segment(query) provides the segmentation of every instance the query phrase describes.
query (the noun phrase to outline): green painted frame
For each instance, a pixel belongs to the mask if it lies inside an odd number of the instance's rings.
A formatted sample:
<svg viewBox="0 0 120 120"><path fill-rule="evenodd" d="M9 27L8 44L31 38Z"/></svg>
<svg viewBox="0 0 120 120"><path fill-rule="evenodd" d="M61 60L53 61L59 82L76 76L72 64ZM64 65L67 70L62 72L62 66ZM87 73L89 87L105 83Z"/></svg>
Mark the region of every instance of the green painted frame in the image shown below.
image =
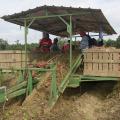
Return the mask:
<svg viewBox="0 0 120 120"><path fill-rule="evenodd" d="M32 16L24 18L17 18L13 20L16 20L23 19L24 21L24 29L25 47L25 59L26 63L25 64L25 68L21 68L20 71L19 81L18 82L19 84L13 88L9 89L9 91L7 93L9 97L9 98L13 98L13 97L21 95L25 93L27 95L31 93L33 88L33 81L31 72L32 70L39 71L43 71L45 72L51 70L52 79L51 83L50 92L50 101L49 99L50 106L53 106L55 104L61 93L63 93L67 86L68 87L77 87L81 82L96 81L111 80L109 79L117 81L118 79L119 78L107 77L92 76L88 76L78 75L78 76L74 74L77 67L81 64L82 60L82 56L81 54L73 65L72 58L72 16L75 15L84 15L84 13L81 14L81 13L72 14L50 15L48 13L46 9L46 15L44 16ZM54 18L52 17L57 17L65 24L67 28L67 32L69 33L70 41L70 55L69 64L70 68L67 74L60 85L61 86L57 86L56 81L56 67L53 65L51 65L50 69L34 68L29 68L27 64L27 41L28 29L36 19L50 18ZM28 82L24 81L24 75L23 71L25 71L28 75ZM69 22L65 21L64 16L69 16ZM88 15L90 13L91 15L91 12L88 11ZM25 88L23 88L23 86L28 86ZM10 19L12 20L14 19Z"/></svg>
<svg viewBox="0 0 120 120"><path fill-rule="evenodd" d="M16 81L17 83L16 85L6 90L6 92L2 90L2 87L0 87L1 88L0 93L0 102L3 102L12 98L22 95L26 93L26 97L27 96L32 92L34 84L36 84L38 82L42 82L42 80L37 80L37 78L33 78L32 73L32 71L36 71L39 75L42 71L42 73L45 72L51 72L51 83L50 92L51 90L49 100L50 102L48 103L51 103L51 101L57 98L58 94L57 78L56 77L56 65L54 64L49 64L49 68L27 68L27 72L26 76L28 77L25 77L24 73L26 72L26 68L16 69L12 69L11 72L18 72L19 74L18 80ZM2 75L2 71L1 69L1 73Z"/></svg>

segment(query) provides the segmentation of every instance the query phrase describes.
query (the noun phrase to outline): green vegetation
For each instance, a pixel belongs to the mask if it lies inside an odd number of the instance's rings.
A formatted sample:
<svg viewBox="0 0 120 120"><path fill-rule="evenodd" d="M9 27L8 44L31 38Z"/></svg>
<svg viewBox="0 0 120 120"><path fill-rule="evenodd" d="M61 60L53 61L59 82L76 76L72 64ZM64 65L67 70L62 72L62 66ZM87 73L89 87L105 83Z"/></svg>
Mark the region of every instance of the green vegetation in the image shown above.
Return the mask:
<svg viewBox="0 0 120 120"><path fill-rule="evenodd" d="M106 47L111 47L109 46L113 47L120 48L120 34L116 40L108 39L109 40L104 40L104 43Z"/></svg>
<svg viewBox="0 0 120 120"><path fill-rule="evenodd" d="M106 47L111 47L109 46L113 47L116 47L116 41L111 39L108 39L106 42L104 39L104 43Z"/></svg>
<svg viewBox="0 0 120 120"><path fill-rule="evenodd" d="M8 45L7 41L6 41L2 39L0 39L0 50L5 50Z"/></svg>
<svg viewBox="0 0 120 120"><path fill-rule="evenodd" d="M14 44L8 44L8 42L6 40L0 39L0 50L24 50L25 49L24 46L25 48L24 44L18 44L20 43ZM32 43L27 45L28 50L30 50L39 46L38 45L37 43Z"/></svg>
<svg viewBox="0 0 120 120"><path fill-rule="evenodd" d="M0 50L24 50L24 44L18 44L20 43L12 44L8 44L8 42L7 41L0 38ZM106 47L111 47L109 46L113 47L120 48L120 34L116 40L108 39L109 40L104 40L104 43ZM38 45L37 43L30 43L32 44L27 44L28 51L29 50L31 50L39 46ZM62 41L59 41L59 45L62 46L63 45L65 41L64 40L60 40Z"/></svg>
<svg viewBox="0 0 120 120"><path fill-rule="evenodd" d="M116 41L116 47L119 48L120 48L120 35L119 35Z"/></svg>

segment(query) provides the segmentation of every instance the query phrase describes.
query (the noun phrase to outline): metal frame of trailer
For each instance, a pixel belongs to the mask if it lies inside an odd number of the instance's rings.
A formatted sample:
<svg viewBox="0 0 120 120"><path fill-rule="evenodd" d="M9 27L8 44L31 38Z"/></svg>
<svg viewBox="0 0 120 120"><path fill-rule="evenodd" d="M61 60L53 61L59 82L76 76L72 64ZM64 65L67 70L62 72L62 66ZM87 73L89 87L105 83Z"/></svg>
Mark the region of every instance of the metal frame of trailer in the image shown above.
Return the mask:
<svg viewBox="0 0 120 120"><path fill-rule="evenodd" d="M117 77L110 77L92 76L76 75L75 72L80 65L81 64L82 64L84 59L82 54L81 56L81 53L73 64L72 55L72 36L73 38L72 31L73 27L72 22L72 17L75 15L86 15L83 13L84 14L78 13L65 14L61 14L49 15L47 12L45 16L32 16L23 18L23 17L11 19L11 20L15 20L19 19L24 20L24 25L25 49L25 68L17 69L12 69L11 73L12 72L18 72L19 74L18 81L16 85L8 89L5 87L1 87L0 92L0 102L3 102L10 99L24 94L28 95L31 94L34 85L38 82L42 82L43 81L32 77L32 71L36 71L40 74L42 73L40 72L45 72L50 71L51 73L51 78L52 76L51 82L49 102L50 107L53 107L59 97L64 91L67 87L72 87L74 88L79 86L81 82L102 81L117 81L120 79ZM54 18L55 17L59 18L66 26L67 28L67 33L69 34L70 42L70 46L69 61L69 65L70 67L68 72L62 81L60 85L61 86L57 86L56 69L56 65L52 64L48 65L50 66L49 69L41 68L29 68L27 64L27 42L28 28L34 23L36 19L50 18ZM67 21L62 17L66 16L69 17L69 22ZM2 68L0 71L1 78L4 73L2 72L4 71ZM28 75L26 79L24 74Z"/></svg>

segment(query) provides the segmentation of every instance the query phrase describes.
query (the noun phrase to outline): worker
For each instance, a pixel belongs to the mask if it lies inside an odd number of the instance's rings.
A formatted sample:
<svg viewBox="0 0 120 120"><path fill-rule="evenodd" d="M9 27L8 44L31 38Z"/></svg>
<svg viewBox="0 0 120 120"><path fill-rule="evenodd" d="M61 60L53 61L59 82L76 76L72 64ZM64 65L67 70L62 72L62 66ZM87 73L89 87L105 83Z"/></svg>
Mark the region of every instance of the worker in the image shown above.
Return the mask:
<svg viewBox="0 0 120 120"><path fill-rule="evenodd" d="M80 32L80 34L82 38L81 42L80 43L80 49L82 50L90 48L94 46L97 46L97 42L95 38L92 38L84 32Z"/></svg>
<svg viewBox="0 0 120 120"><path fill-rule="evenodd" d="M51 51L54 52L59 52L60 50L59 46L58 45L58 38L55 38L51 47Z"/></svg>
<svg viewBox="0 0 120 120"><path fill-rule="evenodd" d="M89 39L90 39L86 34L85 32L80 32L80 37L81 35L82 39L80 43L80 49L81 51L85 49L89 48L90 44L89 46Z"/></svg>
<svg viewBox="0 0 120 120"><path fill-rule="evenodd" d="M70 40L68 40L66 45L65 43L62 48L62 52L65 53L68 51L69 51L70 47Z"/></svg>
<svg viewBox="0 0 120 120"><path fill-rule="evenodd" d="M39 43L39 47L41 52L46 52L44 53L50 52L50 48L52 44L52 40L49 38L49 34L45 32L43 32L43 37L40 41Z"/></svg>
<svg viewBox="0 0 120 120"><path fill-rule="evenodd" d="M62 52L65 53L70 50L70 40L68 40L66 45L65 43L62 48ZM75 50L75 45L72 44L72 50Z"/></svg>
<svg viewBox="0 0 120 120"><path fill-rule="evenodd" d="M98 45L97 40L95 38L91 38L92 43L91 46L91 47L96 46Z"/></svg>
<svg viewBox="0 0 120 120"><path fill-rule="evenodd" d="M100 29L98 42L98 47L100 47L104 45L103 38L103 31L102 33L103 29L102 31L102 26L100 26Z"/></svg>
<svg viewBox="0 0 120 120"><path fill-rule="evenodd" d="M99 38L97 42L97 46L100 47L101 47L105 44L104 43L102 38Z"/></svg>

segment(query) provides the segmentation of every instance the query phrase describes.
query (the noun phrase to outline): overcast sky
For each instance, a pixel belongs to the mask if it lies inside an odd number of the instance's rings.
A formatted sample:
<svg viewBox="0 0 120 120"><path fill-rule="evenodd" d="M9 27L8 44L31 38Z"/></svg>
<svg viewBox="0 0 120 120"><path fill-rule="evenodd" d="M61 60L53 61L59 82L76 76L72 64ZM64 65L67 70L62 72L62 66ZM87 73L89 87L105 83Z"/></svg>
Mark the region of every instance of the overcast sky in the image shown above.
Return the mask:
<svg viewBox="0 0 120 120"><path fill-rule="evenodd" d="M2 1L0 4L0 17L4 15L8 15L11 14L16 13L30 9L40 6L45 5L49 5L64 6L81 7L86 8L90 7L91 8L97 8L102 9L103 12L106 17L112 26L118 34L119 36L120 32L120 14L119 16L120 8L120 0L0 0ZM24 33L23 29L19 29L21 28L17 25L11 23L5 22L6 21L0 19L0 38L2 38L6 40L8 40L9 43L15 43L16 40L20 40L21 43L24 43ZM37 31L31 30L29 30L28 42L38 42L41 36L41 33ZM109 36L108 38L112 37L113 38L118 37L116 36Z"/></svg>

